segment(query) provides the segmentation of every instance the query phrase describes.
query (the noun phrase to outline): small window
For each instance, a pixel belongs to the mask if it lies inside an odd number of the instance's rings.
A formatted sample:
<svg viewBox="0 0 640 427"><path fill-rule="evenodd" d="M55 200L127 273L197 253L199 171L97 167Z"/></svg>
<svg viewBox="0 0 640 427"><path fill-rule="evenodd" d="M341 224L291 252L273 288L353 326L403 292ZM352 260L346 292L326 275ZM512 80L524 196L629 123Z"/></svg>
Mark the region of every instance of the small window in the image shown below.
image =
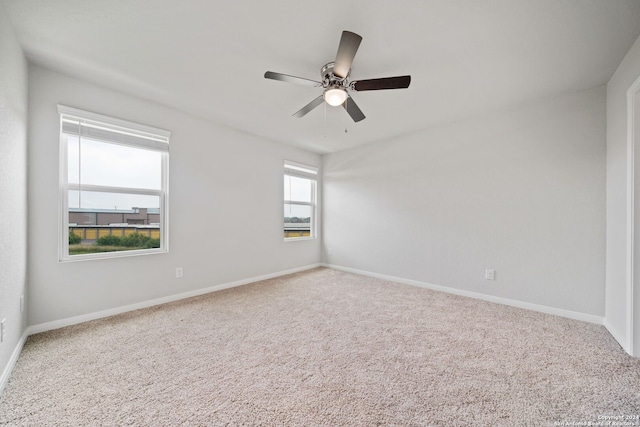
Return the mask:
<svg viewBox="0 0 640 427"><path fill-rule="evenodd" d="M68 107L59 105L60 121L60 206L61 212L60 261L124 256L168 251L167 194L168 178L169 132L154 128Z"/></svg>
<svg viewBox="0 0 640 427"><path fill-rule="evenodd" d="M316 238L316 192L318 169L313 167L285 161L284 168L284 240Z"/></svg>

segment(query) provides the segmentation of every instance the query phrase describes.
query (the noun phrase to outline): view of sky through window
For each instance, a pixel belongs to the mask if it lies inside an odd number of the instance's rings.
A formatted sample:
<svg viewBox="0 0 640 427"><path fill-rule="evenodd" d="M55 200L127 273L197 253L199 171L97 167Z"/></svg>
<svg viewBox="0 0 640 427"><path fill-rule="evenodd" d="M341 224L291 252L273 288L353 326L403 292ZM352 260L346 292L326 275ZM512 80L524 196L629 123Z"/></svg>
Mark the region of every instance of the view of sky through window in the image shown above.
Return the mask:
<svg viewBox="0 0 640 427"><path fill-rule="evenodd" d="M162 157L160 152L133 147L96 141L83 137L81 143L78 137L68 136L68 177L69 183L80 184L81 191L69 190L69 208L130 210L135 207L140 208L156 208L160 206L159 196L114 193L82 190L82 185L106 185L110 186L157 190L161 188L161 175Z"/></svg>
<svg viewBox="0 0 640 427"><path fill-rule="evenodd" d="M285 175L284 178L284 199L289 201L310 202L312 201L312 182L308 179L293 176ZM284 216L288 217L309 218L311 215L311 207L307 206L285 203L284 208Z"/></svg>

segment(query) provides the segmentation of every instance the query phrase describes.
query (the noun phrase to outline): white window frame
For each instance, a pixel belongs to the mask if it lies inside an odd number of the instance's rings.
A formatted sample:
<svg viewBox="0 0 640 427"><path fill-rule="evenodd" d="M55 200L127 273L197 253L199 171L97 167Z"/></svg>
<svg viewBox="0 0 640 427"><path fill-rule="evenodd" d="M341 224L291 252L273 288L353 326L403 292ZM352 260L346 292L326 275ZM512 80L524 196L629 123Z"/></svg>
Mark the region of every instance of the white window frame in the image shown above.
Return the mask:
<svg viewBox="0 0 640 427"><path fill-rule="evenodd" d="M168 231L169 227L168 206L169 141L171 133L169 131L58 104L58 110L60 117L59 184L59 213L60 217L59 244L59 262L125 257L169 252ZM69 253L69 202L68 195L70 190L93 191L126 194L148 195L159 197L160 229L160 247L158 248L71 255ZM68 126L71 121L77 121L79 127L86 128L89 132L88 137L92 137L91 132L102 133L106 132L109 136L105 138L94 137L95 140L118 144L129 147L142 148L161 152L161 190L68 183L68 145L65 134L74 134L64 130L64 124Z"/></svg>
<svg viewBox="0 0 640 427"><path fill-rule="evenodd" d="M293 161L285 160L284 163L284 176L292 176L312 180L311 191L311 202L296 201L285 199L286 195L283 195L283 206L288 204L302 206L311 206L310 231L310 236L290 237L284 237L285 242L317 239L317 212L318 208L317 197L317 193L319 170L317 167L312 166L299 163Z"/></svg>

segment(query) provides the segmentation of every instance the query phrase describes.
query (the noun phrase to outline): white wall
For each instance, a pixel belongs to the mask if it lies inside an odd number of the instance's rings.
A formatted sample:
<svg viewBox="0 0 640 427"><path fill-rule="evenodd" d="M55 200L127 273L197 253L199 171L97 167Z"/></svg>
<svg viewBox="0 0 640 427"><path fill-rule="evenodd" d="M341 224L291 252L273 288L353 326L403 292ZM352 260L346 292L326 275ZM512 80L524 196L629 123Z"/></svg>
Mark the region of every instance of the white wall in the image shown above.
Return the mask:
<svg viewBox="0 0 640 427"><path fill-rule="evenodd" d="M640 356L640 278L638 274L640 270L640 247L636 243L635 276L635 316L636 321L635 334L635 349L630 349L630 313L628 313L627 276L628 269L627 260L627 241L629 234L627 227L627 216L628 171L629 153L627 149L627 91L640 76L640 39L638 39L629 51L607 85L607 242L606 265L607 269L606 284L606 326L627 351ZM637 207L640 200L640 175L636 161L635 172L636 209L634 220L637 240L640 235L640 211ZM640 152L640 148L636 145L636 155Z"/></svg>
<svg viewBox="0 0 640 427"><path fill-rule="evenodd" d="M26 312L20 313L20 298L25 292L27 269L27 89L27 64L4 10L4 5L0 2L0 320L6 319L5 340L0 345L0 392L8 374L12 357L26 328Z"/></svg>
<svg viewBox="0 0 640 427"><path fill-rule="evenodd" d="M30 298L29 325L35 325L120 307L209 287L316 264L320 258L320 240L284 242L282 233L283 159L319 166L322 159L318 155L245 134L189 116L170 108L142 100L35 66L30 66L29 151L29 292ZM58 263L58 160L59 132L58 103L169 130L172 134L170 149L170 253L113 259ZM184 267L184 278L175 279L175 267Z"/></svg>
<svg viewBox="0 0 640 427"><path fill-rule="evenodd" d="M599 317L604 316L605 194L605 87L588 90L431 129L411 135L325 156L323 160L324 199L323 258L326 263L343 267ZM496 269L496 281L485 281L484 275L487 268Z"/></svg>

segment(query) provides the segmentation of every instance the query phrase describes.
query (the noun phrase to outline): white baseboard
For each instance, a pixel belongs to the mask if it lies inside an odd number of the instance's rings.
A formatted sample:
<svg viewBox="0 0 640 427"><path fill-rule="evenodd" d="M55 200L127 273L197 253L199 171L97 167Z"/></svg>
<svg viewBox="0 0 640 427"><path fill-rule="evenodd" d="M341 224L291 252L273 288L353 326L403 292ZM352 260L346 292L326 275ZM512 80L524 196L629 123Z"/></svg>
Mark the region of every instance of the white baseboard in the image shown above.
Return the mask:
<svg viewBox="0 0 640 427"><path fill-rule="evenodd" d="M9 380L11 374L17 362L18 358L29 335L28 327L23 333L21 337L13 351L9 360L4 369L0 378L0 395L2 395L3 391Z"/></svg>
<svg viewBox="0 0 640 427"><path fill-rule="evenodd" d="M629 341L629 337L622 334L608 321L606 317L602 323L607 330L620 345L629 355L633 355L631 349Z"/></svg>
<svg viewBox="0 0 640 427"><path fill-rule="evenodd" d="M593 315L567 310L535 304L499 297L474 292L408 279L380 274L341 266L323 263L322 266L356 274L372 277L395 282L447 293L486 301L549 314L600 325L604 325L604 317Z"/></svg>
<svg viewBox="0 0 640 427"><path fill-rule="evenodd" d="M221 290L240 286L256 282L286 275L319 267L322 265L318 263L278 272L240 280L228 283L216 285L191 291L137 303L105 310L39 324L29 326L26 331L30 335L94 320L103 318L127 312L150 307L180 300L213 292Z"/></svg>

